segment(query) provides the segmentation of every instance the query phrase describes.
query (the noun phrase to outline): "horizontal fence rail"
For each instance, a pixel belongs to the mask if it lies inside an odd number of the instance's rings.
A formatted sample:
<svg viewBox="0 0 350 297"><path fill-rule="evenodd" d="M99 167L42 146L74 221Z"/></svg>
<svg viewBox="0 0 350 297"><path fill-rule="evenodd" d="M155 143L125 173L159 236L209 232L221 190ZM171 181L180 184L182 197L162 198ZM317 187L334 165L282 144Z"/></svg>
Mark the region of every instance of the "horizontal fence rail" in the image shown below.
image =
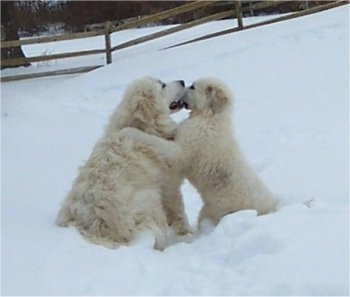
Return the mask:
<svg viewBox="0 0 350 297"><path fill-rule="evenodd" d="M70 75L88 72L97 69L101 67L103 67L103 65L97 65L95 66L77 67L75 68L59 70L51 71L36 73L26 74L11 76L2 77L2 82L8 82L12 81L28 79L35 78L39 78L49 76L54 76L65 75L70 74Z"/></svg>
<svg viewBox="0 0 350 297"><path fill-rule="evenodd" d="M202 36L191 40L180 43L164 48L166 49L183 45L231 33L273 23L303 16L350 3L347 1L339 1L325 4L315 7L270 20L250 25L244 26L242 19L242 14L246 12L251 12L270 7L275 7L289 1L262 1L254 3L241 7L241 1L233 1L231 9L222 12L216 13L197 19L154 33L144 36L113 46L111 42L111 34L122 30L134 28L156 22L188 12L197 10L218 3L226 1L213 0L211 1L197 1L185 4L150 16L146 16L123 24L118 24L118 22L106 22L104 29L92 31L34 38L1 42L1 48L8 48L25 45L36 44L93 37L105 35L105 47L102 49L97 49L38 56L1 60L1 66L15 66L25 62L28 63L69 58L100 54L105 54L107 64L112 63L112 52L149 41L212 21L232 17L237 18L237 27ZM51 75L57 75L81 73L93 70L104 65L95 65L93 66L81 67L63 70L12 76L1 77L1 82L40 77Z"/></svg>
<svg viewBox="0 0 350 297"><path fill-rule="evenodd" d="M25 45L36 44L54 42L61 41L78 39L92 37L99 36L104 34L103 31L89 31L91 32L86 32L72 33L68 34L51 36L39 37L24 39L9 41L5 41L1 42L1 48L6 48L20 46Z"/></svg>
<svg viewBox="0 0 350 297"><path fill-rule="evenodd" d="M156 22L182 14L188 12L214 4L215 2L219 2L219 0L213 0L209 1L198 1L190 3L171 9L162 12L149 16L144 17L138 20L135 20L131 22L124 24L119 25L111 32L116 32L121 30L134 28L140 26L146 25L151 23Z"/></svg>
<svg viewBox="0 0 350 297"><path fill-rule="evenodd" d="M89 50L77 52L71 52L59 54L46 55L42 56L36 56L23 58L13 59L8 59L3 61L2 65L10 66L19 65L19 63L25 62L29 63L36 62L44 61L61 59L68 58L83 56L99 54L103 54L107 51L104 49L99 49L97 50Z"/></svg>
<svg viewBox="0 0 350 297"><path fill-rule="evenodd" d="M112 48L112 52L113 51L121 49L139 44L148 41L161 37L177 32L196 26L207 22L224 18L230 16L234 15L235 11L225 11L227 12L223 12L215 14L205 17L174 27L142 37L120 44Z"/></svg>

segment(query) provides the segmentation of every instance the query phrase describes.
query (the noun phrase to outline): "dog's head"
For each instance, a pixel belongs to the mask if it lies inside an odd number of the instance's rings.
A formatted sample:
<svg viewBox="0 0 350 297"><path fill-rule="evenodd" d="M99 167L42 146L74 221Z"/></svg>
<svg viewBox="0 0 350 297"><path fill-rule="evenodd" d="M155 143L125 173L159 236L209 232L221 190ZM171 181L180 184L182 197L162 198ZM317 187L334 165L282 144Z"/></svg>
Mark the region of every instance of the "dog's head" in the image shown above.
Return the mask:
<svg viewBox="0 0 350 297"><path fill-rule="evenodd" d="M134 81L127 89L124 96L124 100L128 101L129 107L135 110L142 109L149 111L153 114L157 113L171 113L179 111L183 107L180 99L183 97L185 90L185 84L183 80L179 80L165 83L160 80L150 77L146 77Z"/></svg>
<svg viewBox="0 0 350 297"><path fill-rule="evenodd" d="M163 81L158 80L158 87L161 86L160 95L160 96L166 102L171 113L173 113L177 112L183 108L183 104L182 100L181 100L184 95L185 91L185 83L183 80L179 80L166 83L162 82Z"/></svg>
<svg viewBox="0 0 350 297"><path fill-rule="evenodd" d="M176 123L172 121L170 114L179 111L183 106L181 99L185 92L185 85L184 81L180 80L165 83L160 80L150 77L146 77L135 81L128 87L124 95L123 104L127 106L127 114L128 122L127 126L134 127L148 133L169 139L174 137L176 127Z"/></svg>
<svg viewBox="0 0 350 297"><path fill-rule="evenodd" d="M228 109L231 105L233 100L231 93L228 88L221 82L215 79L200 79L194 82L190 87L186 88L185 94L183 98L183 103L184 107L198 114L205 113L218 114Z"/></svg>

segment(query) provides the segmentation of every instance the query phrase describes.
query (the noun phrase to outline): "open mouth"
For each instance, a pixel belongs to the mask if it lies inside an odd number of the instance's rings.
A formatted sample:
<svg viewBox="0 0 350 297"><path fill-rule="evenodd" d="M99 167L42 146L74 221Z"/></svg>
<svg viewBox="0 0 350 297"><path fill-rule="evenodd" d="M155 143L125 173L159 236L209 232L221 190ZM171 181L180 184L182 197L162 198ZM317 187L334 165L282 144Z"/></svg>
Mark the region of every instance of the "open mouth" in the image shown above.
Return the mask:
<svg viewBox="0 0 350 297"><path fill-rule="evenodd" d="M174 110L182 109L184 106L184 102L181 100L175 100L177 101L173 101L169 106L169 109L173 111Z"/></svg>

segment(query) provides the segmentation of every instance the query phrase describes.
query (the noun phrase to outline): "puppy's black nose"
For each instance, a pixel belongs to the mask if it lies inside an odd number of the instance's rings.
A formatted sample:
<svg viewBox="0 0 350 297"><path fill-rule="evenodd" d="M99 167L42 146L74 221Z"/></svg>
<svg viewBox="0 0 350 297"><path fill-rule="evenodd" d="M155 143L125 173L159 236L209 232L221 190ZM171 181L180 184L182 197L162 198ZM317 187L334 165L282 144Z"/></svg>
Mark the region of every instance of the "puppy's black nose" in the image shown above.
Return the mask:
<svg viewBox="0 0 350 297"><path fill-rule="evenodd" d="M185 87L185 83L184 80L179 80L178 82L184 87Z"/></svg>

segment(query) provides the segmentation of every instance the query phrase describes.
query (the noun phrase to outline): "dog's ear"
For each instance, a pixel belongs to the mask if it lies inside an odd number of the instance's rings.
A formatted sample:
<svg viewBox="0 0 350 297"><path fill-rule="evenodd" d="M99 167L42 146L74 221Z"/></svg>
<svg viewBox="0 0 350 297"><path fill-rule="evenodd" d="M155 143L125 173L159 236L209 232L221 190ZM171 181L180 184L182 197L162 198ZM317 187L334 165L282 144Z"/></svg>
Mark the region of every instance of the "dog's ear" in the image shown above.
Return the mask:
<svg viewBox="0 0 350 297"><path fill-rule="evenodd" d="M216 86L212 85L208 85L206 88L206 94L208 98L210 101L210 106L214 113L219 113L223 110L224 110L229 101L229 99L227 95L221 87Z"/></svg>
<svg viewBox="0 0 350 297"><path fill-rule="evenodd" d="M157 104L155 96L151 93L144 93L141 95L136 95L134 99L133 97L135 103L133 115L133 126L136 128L143 130L144 127L152 124L151 122L153 121L157 112Z"/></svg>
<svg viewBox="0 0 350 297"><path fill-rule="evenodd" d="M157 103L154 94L150 93L143 93L137 101L135 113L136 114L141 117L146 119L146 120L151 118L152 117L154 112L157 111Z"/></svg>
<svg viewBox="0 0 350 297"><path fill-rule="evenodd" d="M135 98L136 104L131 125L133 127L141 130L147 133L161 137L167 139L173 139L175 135L176 129L176 123L172 121L172 120L168 114L164 112L163 108L160 104L159 99L154 96L154 94L148 93L143 93L139 98Z"/></svg>

